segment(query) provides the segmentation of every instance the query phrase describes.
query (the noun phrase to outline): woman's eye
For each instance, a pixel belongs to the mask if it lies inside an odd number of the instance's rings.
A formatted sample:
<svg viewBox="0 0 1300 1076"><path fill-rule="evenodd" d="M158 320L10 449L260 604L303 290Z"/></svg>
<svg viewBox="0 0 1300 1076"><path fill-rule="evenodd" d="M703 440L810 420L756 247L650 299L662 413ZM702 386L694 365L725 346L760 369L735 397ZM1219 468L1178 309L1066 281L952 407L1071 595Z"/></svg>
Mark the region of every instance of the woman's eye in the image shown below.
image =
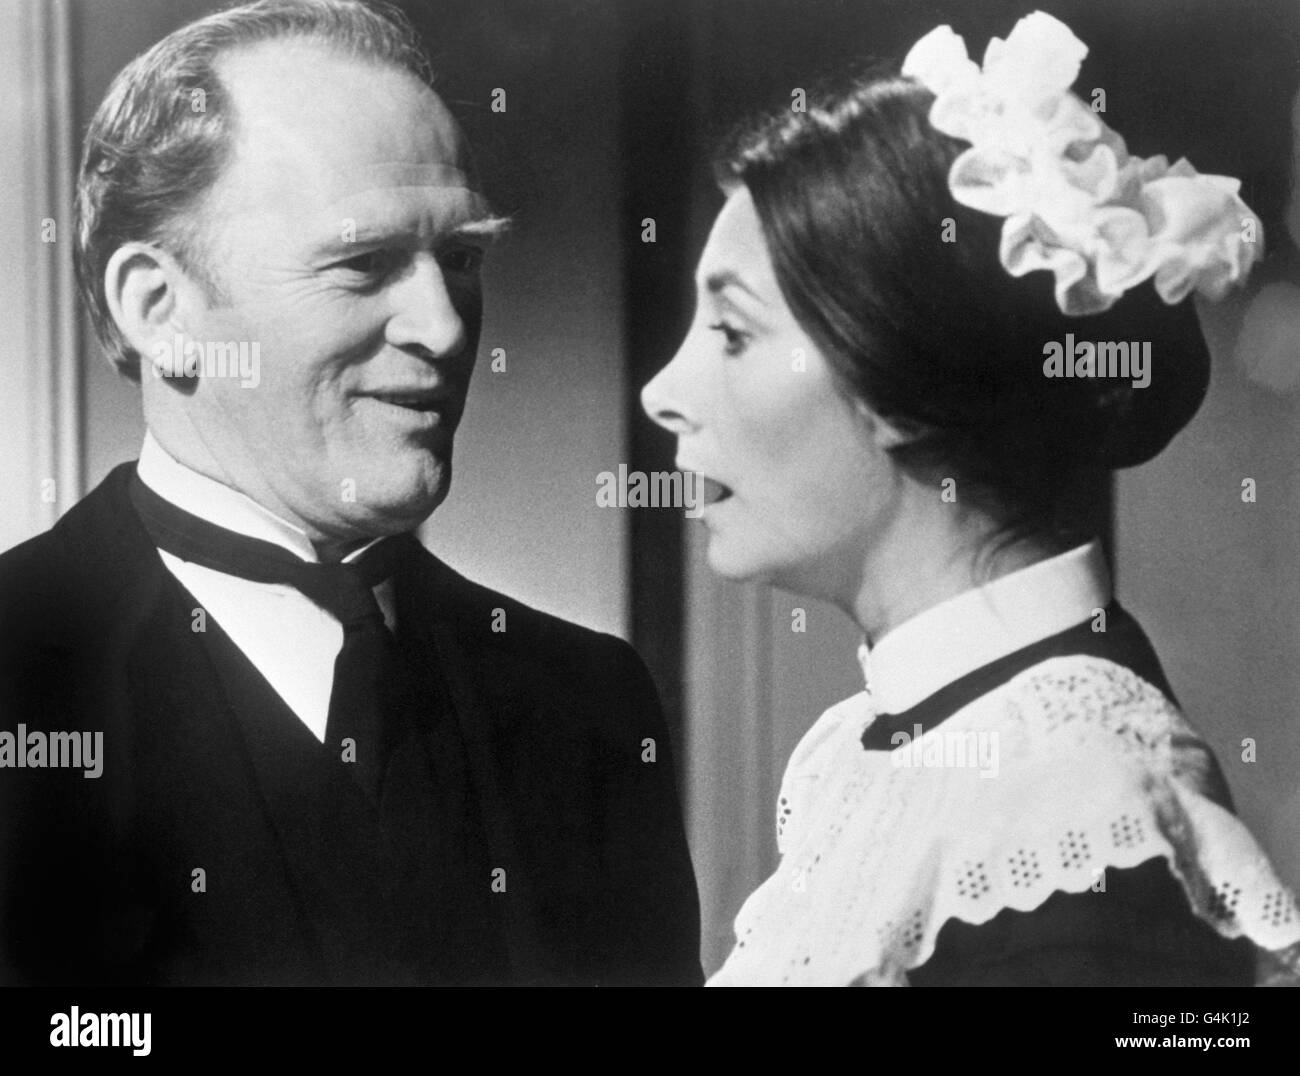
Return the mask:
<svg viewBox="0 0 1300 1076"><path fill-rule="evenodd" d="M720 321L707 327L711 330L719 332L723 335L725 353L732 356L737 355L743 350L747 334L724 321Z"/></svg>

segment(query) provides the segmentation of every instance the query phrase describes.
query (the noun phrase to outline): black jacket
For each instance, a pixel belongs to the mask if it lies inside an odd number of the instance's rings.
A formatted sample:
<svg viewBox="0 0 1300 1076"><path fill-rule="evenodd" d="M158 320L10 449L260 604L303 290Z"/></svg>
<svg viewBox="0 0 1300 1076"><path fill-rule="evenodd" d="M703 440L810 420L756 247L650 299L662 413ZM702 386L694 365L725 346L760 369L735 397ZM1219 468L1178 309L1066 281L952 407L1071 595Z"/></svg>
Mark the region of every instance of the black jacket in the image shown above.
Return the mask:
<svg viewBox="0 0 1300 1076"><path fill-rule="evenodd" d="M103 774L95 780L69 770L0 768L0 980L7 983L335 983L357 980L321 925L347 907L368 908L367 857L374 856L374 821L354 816L307 787L290 746L306 731L287 710L272 720L248 713L222 689L205 642L191 628L192 600L163 564L126 495L134 464L119 467L50 531L0 556L0 730L103 732ZM623 642L540 613L464 579L430 554L420 554L395 580L400 626L439 672L459 728L492 871L504 871L490 897L503 964L484 981L580 984L693 984L700 981L698 899L678 805L670 746L652 682L635 652ZM194 868L204 870L204 891L195 893Z"/></svg>

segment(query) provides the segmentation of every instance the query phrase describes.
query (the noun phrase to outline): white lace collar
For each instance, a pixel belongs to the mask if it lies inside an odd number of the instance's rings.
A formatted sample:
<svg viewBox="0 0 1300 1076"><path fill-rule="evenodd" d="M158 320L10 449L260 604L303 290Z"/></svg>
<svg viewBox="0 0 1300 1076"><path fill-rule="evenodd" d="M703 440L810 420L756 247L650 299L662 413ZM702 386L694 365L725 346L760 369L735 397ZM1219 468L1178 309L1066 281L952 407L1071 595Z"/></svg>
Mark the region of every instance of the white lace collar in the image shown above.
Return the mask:
<svg viewBox="0 0 1300 1076"><path fill-rule="evenodd" d="M1099 542L1093 541L1006 575L933 606L888 632L873 647L861 646L858 655L875 706L883 713L897 713L910 708L947 684L1006 655L1090 619L1112 599L1111 580Z"/></svg>
<svg viewBox="0 0 1300 1076"><path fill-rule="evenodd" d="M1162 857L1196 915L1226 938L1248 937L1258 948L1264 980L1300 985L1300 907L1244 824L1213 799L1213 756L1166 696L1128 668L1103 658L1074 654L1048 658L974 701L906 749L863 751L859 736L872 715L861 694L827 710L799 744L783 779L778 808L778 845L783 855L776 871L749 896L735 920L736 947L709 985L907 985L907 972L929 960L945 922L987 923L1003 910L1032 911L1054 894L1093 891L1108 869L1125 870Z"/></svg>

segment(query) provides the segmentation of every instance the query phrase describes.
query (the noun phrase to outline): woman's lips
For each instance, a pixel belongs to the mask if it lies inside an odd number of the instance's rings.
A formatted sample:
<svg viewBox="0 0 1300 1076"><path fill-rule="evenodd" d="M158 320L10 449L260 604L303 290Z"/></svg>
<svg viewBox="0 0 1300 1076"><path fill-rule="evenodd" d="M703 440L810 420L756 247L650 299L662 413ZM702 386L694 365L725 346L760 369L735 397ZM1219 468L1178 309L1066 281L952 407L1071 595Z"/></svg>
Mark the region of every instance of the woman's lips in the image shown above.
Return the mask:
<svg viewBox="0 0 1300 1076"><path fill-rule="evenodd" d="M697 467L692 467L680 460L675 460L676 468L690 477L689 488L697 492L698 508L706 508L712 504L720 504L729 498L733 492L732 487L709 476Z"/></svg>
<svg viewBox="0 0 1300 1076"><path fill-rule="evenodd" d="M701 507L705 507L725 501L732 496L733 491L731 487L709 476L698 468L690 466L678 460L676 466L678 470L691 476L690 486L698 491L699 502Z"/></svg>

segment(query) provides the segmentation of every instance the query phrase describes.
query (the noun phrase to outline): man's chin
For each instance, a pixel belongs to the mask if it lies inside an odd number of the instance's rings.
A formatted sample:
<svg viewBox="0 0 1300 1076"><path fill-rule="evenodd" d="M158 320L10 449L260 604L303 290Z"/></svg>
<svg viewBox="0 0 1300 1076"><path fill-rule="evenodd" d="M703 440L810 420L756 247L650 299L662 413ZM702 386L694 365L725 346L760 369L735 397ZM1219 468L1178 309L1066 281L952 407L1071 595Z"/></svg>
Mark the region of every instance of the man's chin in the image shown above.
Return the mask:
<svg viewBox="0 0 1300 1076"><path fill-rule="evenodd" d="M415 490L398 492L389 497L374 500L364 506L364 517L375 535L404 533L420 526L446 499L450 484L449 478L431 487L421 487Z"/></svg>
<svg viewBox="0 0 1300 1076"><path fill-rule="evenodd" d="M416 529L443 503L449 491L451 476L450 463L442 462L434 467L422 467L404 475L401 463L396 461L391 470L374 480L340 480L341 501L332 531L345 531L357 536L374 537L403 533Z"/></svg>

